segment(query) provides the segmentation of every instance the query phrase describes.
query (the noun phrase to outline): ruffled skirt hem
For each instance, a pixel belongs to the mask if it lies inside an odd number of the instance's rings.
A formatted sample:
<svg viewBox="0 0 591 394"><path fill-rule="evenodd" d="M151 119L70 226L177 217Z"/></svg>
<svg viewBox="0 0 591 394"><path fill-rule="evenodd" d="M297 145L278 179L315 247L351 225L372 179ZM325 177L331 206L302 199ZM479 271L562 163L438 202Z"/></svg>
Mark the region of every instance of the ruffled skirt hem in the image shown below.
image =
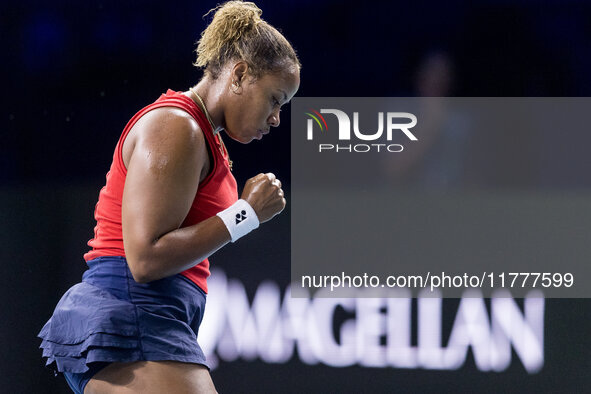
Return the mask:
<svg viewBox="0 0 591 394"><path fill-rule="evenodd" d="M87 282L76 284L66 292L58 304L52 316L39 333L42 342L40 347L43 351L43 357L47 359L46 365L53 368L55 372L83 373L89 370L88 364L99 362L121 362L170 360L207 365L204 354L197 342L196 334L201 318L195 318L195 313L202 315L205 299L203 294L195 291L184 279L169 279L175 283L164 294L164 300L175 300L167 304L162 302L162 283L156 292L150 286L131 284L139 288L131 290L139 293L130 295L141 299L141 305L137 305L129 300L118 298L110 292ZM146 303L147 296L154 296L154 303Z"/></svg>

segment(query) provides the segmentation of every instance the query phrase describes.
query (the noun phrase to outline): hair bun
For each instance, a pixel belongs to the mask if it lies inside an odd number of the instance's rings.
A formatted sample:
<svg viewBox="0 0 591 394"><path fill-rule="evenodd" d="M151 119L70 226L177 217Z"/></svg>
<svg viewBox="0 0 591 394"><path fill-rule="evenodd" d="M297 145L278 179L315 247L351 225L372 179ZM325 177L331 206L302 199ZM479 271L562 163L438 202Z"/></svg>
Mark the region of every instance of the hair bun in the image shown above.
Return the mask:
<svg viewBox="0 0 591 394"><path fill-rule="evenodd" d="M261 19L262 11L253 2L230 1L211 10L208 14L215 10L215 13L211 25L218 25L222 27L220 32L224 39L228 41L232 41L240 39L244 35L252 31L260 23L264 21Z"/></svg>
<svg viewBox="0 0 591 394"><path fill-rule="evenodd" d="M194 64L199 67L206 67L211 61L217 57L224 57L224 52L231 50L232 44L238 42L250 33L256 30L256 26L264 21L261 19L262 11L253 2L229 1L209 11L205 16L214 12L213 18L207 29L202 33L197 52L197 60Z"/></svg>
<svg viewBox="0 0 591 394"><path fill-rule="evenodd" d="M233 59L239 59L247 62L250 68L250 72L254 77L258 72L269 70L284 64L284 59L290 59L296 66L300 65L294 50L286 39L274 28L261 18L262 12L253 2L229 1L209 11L205 16L214 13L211 23L203 32L197 46L197 59L194 66L205 68L206 73L215 79L225 63Z"/></svg>

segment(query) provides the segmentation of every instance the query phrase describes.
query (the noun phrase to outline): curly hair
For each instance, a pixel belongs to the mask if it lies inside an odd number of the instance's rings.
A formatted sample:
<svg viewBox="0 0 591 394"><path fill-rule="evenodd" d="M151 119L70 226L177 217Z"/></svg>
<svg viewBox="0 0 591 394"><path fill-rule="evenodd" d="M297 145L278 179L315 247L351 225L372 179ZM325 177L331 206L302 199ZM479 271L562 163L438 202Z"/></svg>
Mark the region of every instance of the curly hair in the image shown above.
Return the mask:
<svg viewBox="0 0 591 394"><path fill-rule="evenodd" d="M253 2L229 1L209 11L205 16L214 12L213 19L209 25L202 33L196 50L197 58L194 65L205 70L205 73L214 79L218 77L222 68L229 60L241 60L247 62L251 76L257 77L267 72L274 72L291 66L302 67L294 49L284 36L276 29L261 18L262 12Z"/></svg>

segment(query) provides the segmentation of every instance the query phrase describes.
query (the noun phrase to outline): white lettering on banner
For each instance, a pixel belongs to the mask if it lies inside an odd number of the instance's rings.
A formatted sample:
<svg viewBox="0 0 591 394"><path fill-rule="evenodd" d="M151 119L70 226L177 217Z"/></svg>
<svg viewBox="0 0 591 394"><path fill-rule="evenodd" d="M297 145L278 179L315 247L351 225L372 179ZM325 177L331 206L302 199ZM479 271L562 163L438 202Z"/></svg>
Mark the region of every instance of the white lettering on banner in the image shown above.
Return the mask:
<svg viewBox="0 0 591 394"><path fill-rule="evenodd" d="M443 361L445 350L442 346L442 330L441 326L442 322L442 298L432 297L430 298L418 298L418 352L417 356L419 365L427 369L446 369Z"/></svg>
<svg viewBox="0 0 591 394"><path fill-rule="evenodd" d="M388 339L386 352L388 365L399 368L415 368L418 366L416 352L411 343L412 333L411 328L412 320L408 318L411 314L412 309L411 302L411 298L390 298L386 300L388 309L387 320L387 331ZM411 294L407 290L406 294Z"/></svg>
<svg viewBox="0 0 591 394"><path fill-rule="evenodd" d="M340 306L349 312L355 312L355 299L325 298L315 298L312 302L310 310L310 317L312 317L314 324L307 328L318 333L318 336L312 335L314 342L314 348L316 352L316 356L325 364L330 366L339 367L349 366L354 364L356 360L356 356L355 329L351 325L352 321L350 319L341 326L340 335L340 344L336 342L333 333L333 315L336 307ZM286 299L291 298L289 294L286 294Z"/></svg>
<svg viewBox="0 0 591 394"><path fill-rule="evenodd" d="M356 309L357 315L356 319L357 343L357 360L362 366L381 367L386 365L386 349L380 345L380 338L386 334L386 316L379 311L385 306L385 299L379 298L358 298L356 304Z"/></svg>
<svg viewBox="0 0 591 394"><path fill-rule="evenodd" d="M357 365L372 367L419 368L435 370L452 370L460 368L465 362L470 347L477 368L482 371L503 371L511 364L511 346L528 373L535 373L542 368L544 361L543 337L544 325L544 300L538 292L525 297L523 313L514 299L505 294L491 298L490 314L482 298L478 293L463 297L460 301L446 348L442 346L442 299L435 297L419 297L417 304L417 345L412 345L412 300L407 292L402 293L403 298L292 298L288 287L283 297L277 284L268 280L260 284L251 303L241 282L234 279L228 280L223 271L214 269L208 283L209 291L206 311L199 333L199 342L212 366L217 364L218 358L224 361L260 359L269 363L284 363L293 358L296 349L300 361L306 364L322 363L334 367ZM337 307L353 316L338 324L338 342L333 332Z"/></svg>

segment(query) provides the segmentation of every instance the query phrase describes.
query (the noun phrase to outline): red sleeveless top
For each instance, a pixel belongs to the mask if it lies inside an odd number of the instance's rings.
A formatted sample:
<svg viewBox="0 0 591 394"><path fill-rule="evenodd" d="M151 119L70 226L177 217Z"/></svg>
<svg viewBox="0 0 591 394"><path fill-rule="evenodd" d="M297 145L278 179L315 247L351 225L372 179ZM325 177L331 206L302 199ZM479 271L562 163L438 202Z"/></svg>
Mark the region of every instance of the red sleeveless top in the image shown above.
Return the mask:
<svg viewBox="0 0 591 394"><path fill-rule="evenodd" d="M97 223L94 230L94 238L87 243L93 249L84 255L85 260L89 261L102 256L125 256L122 234L121 213L122 198L127 169L124 164L122 154L122 149L125 139L137 120L151 110L162 107L176 107L182 109L194 117L203 132L213 157L210 173L199 185L194 201L181 227L186 227L196 224L213 216L236 202L238 198L236 181L230 171L227 153L214 135L208 120L193 100L181 93L169 90L157 100L139 111L126 125L116 147L110 169L106 176L106 185L101 189L94 215ZM210 275L208 258L189 269L181 273L207 293L207 287L206 278Z"/></svg>

